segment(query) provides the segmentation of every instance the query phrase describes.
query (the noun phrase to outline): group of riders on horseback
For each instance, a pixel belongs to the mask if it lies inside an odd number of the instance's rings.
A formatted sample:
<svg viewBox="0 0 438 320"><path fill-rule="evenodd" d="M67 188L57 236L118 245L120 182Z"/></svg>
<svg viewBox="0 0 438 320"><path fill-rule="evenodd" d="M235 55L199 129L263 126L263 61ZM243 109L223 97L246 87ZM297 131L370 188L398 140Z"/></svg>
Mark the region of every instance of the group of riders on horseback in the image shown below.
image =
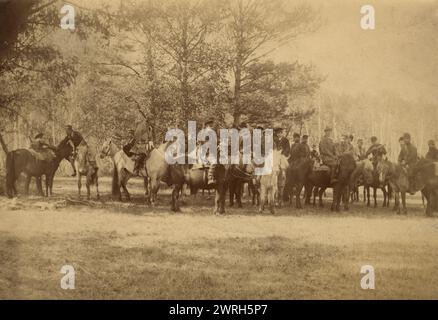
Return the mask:
<svg viewBox="0 0 438 320"><path fill-rule="evenodd" d="M278 127L274 130L274 149L279 151L281 155L287 158L291 168L300 168L300 164L311 162L314 171L323 170L329 173L329 185L334 186L338 180L341 159L347 155L358 162L369 159L376 171L378 164L385 160L387 152L383 144L379 143L378 139L374 136L370 138L371 146L365 150L363 139L357 139L357 145L353 146L354 136L345 133L340 142L335 142L332 136L333 130L329 127L325 128L324 134L319 143L319 153L316 144L309 146L308 141L310 136L294 133L292 145L287 138L284 128ZM150 153L154 146L148 135L143 135L132 129L128 131L128 136L122 148L124 154L134 162L132 176L146 176L148 172L142 172ZM71 163L73 170L72 176L76 176L78 166L74 164L79 158L97 172L96 156L92 149L87 143L80 132L73 129L71 125L66 125L66 135L59 145L68 145L73 150L67 158ZM398 165L405 171L409 181L409 187L407 191L411 193L415 192L413 178L414 174L413 169L419 159L416 148L411 142L410 133L405 133L399 140L401 149L398 159ZM39 133L34 138L31 144L31 148L37 159L48 160L54 156L55 147L46 142L43 134ZM203 161L201 165L206 173L206 187L215 187L217 180L216 170L219 164L210 164ZM425 158L432 161L438 161L438 151L432 139L429 143L429 149ZM213 120L209 120L204 123L204 129L218 131ZM241 123L236 129L248 129L247 123ZM265 130L263 126L256 126L255 129ZM82 153L82 157L77 156ZM241 140L239 144L241 149Z"/></svg>

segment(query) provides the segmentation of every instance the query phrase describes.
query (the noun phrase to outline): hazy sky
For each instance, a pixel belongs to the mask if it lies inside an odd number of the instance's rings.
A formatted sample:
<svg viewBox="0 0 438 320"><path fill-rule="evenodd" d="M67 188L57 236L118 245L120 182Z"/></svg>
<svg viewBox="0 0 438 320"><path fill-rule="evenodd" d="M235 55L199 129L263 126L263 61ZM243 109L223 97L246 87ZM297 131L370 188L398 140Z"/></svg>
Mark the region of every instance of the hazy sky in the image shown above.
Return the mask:
<svg viewBox="0 0 438 320"><path fill-rule="evenodd" d="M275 60L293 60L298 59L302 62L315 64L321 72L328 77L323 87L336 91L348 93L388 91L395 92L406 98L419 98L438 103L438 0L385 0L373 1L341 0L312 0L307 2L319 10L323 22L318 31L303 36L291 45L279 49L275 54ZM360 26L360 7L365 4L372 4L376 12L376 30L362 30Z"/></svg>

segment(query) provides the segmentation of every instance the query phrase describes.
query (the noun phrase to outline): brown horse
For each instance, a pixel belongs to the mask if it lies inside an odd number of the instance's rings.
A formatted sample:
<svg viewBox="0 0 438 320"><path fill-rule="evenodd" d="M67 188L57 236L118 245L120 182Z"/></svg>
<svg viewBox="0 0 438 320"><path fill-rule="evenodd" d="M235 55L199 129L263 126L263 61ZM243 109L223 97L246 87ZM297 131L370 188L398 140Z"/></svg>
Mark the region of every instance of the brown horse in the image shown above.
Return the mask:
<svg viewBox="0 0 438 320"><path fill-rule="evenodd" d="M37 181L37 186L40 194L43 195L41 183L41 178L44 174L45 178L46 196L52 195L53 183L54 176L59 166L60 162L64 159L68 160L72 153L72 149L70 145L62 141L55 149L53 155L44 160L41 159L34 155L35 151L30 151L26 149L19 149L8 152L6 160L6 193L9 198L16 196L17 194L15 183L22 172L26 175L25 188L25 194L29 194L29 185L32 177L35 177Z"/></svg>
<svg viewBox="0 0 438 320"><path fill-rule="evenodd" d="M306 203L310 203L311 192L314 191L314 198L318 193L319 197L319 206L323 207L322 199L322 195L327 188L333 188L333 199L331 207L331 211L340 211L340 204L342 199L345 211L349 209L349 192L350 178L356 167L356 163L353 156L350 154L342 154L339 159L337 182L334 184L330 184L330 172L327 170L314 170L313 168L307 177L306 184L306 188L307 192L306 197Z"/></svg>
<svg viewBox="0 0 438 320"><path fill-rule="evenodd" d="M412 171L414 178L415 185L415 189L421 189L422 194L427 201L426 206L426 216L432 216L433 211L436 211L438 206L438 180L437 169L438 163L430 160L422 158L413 166Z"/></svg>

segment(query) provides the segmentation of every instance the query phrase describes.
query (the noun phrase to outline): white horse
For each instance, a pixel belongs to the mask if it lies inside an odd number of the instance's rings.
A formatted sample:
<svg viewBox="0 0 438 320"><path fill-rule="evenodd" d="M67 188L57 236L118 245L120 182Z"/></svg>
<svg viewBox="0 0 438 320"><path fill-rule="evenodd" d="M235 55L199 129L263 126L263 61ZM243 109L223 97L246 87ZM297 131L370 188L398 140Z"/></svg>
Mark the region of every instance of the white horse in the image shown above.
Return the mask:
<svg viewBox="0 0 438 320"><path fill-rule="evenodd" d="M287 158L279 150L275 149L272 152L272 170L270 174L260 176L260 201L259 212L263 212L265 206L266 200L270 208L270 211L273 215L275 212L275 199L282 198L282 192L279 192L279 181L282 183L285 179L284 175L289 165Z"/></svg>
<svg viewBox="0 0 438 320"><path fill-rule="evenodd" d="M110 139L102 145L100 153L100 158L102 159L107 156L111 157L114 164L113 176L112 183L112 192L113 196L118 196L119 200L122 201L122 194L120 189L122 188L126 198L129 202L130 198L129 190L128 192L127 188L127 184L129 179L136 176L133 172L134 170L135 162L131 158L126 155L124 151L119 148ZM144 171L142 174L144 178L145 195L147 198L148 192L148 180Z"/></svg>

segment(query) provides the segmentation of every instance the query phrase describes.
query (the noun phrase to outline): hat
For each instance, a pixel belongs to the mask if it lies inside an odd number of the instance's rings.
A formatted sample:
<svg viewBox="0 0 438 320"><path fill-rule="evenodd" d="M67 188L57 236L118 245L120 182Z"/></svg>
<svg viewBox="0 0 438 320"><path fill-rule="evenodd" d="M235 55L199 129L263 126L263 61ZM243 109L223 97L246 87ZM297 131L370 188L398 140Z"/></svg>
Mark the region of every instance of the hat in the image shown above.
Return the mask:
<svg viewBox="0 0 438 320"><path fill-rule="evenodd" d="M43 137L43 133L37 133L39 134L35 135L34 139L38 139Z"/></svg>
<svg viewBox="0 0 438 320"><path fill-rule="evenodd" d="M243 123L240 123L239 127L242 128L247 128L247 123L245 122L241 122Z"/></svg>
<svg viewBox="0 0 438 320"><path fill-rule="evenodd" d="M403 136L404 139L410 139L411 137L409 133L404 133Z"/></svg>
<svg viewBox="0 0 438 320"><path fill-rule="evenodd" d="M257 125L255 129L264 130L264 127L261 125Z"/></svg>
<svg viewBox="0 0 438 320"><path fill-rule="evenodd" d="M331 131L332 131L332 128L327 126L324 130L324 132Z"/></svg>
<svg viewBox="0 0 438 320"><path fill-rule="evenodd" d="M208 120L204 122L204 126L206 126L214 123L214 119L208 119Z"/></svg>
<svg viewBox="0 0 438 320"><path fill-rule="evenodd" d="M435 141L433 140L429 140L428 143L429 147L430 145L435 146Z"/></svg>
<svg viewBox="0 0 438 320"><path fill-rule="evenodd" d="M309 136L307 135L303 135L302 138L304 139L308 139Z"/></svg>
<svg viewBox="0 0 438 320"><path fill-rule="evenodd" d="M298 137L299 139L300 135L301 134L295 133L294 133L293 136L294 138Z"/></svg>
<svg viewBox="0 0 438 320"><path fill-rule="evenodd" d="M72 129L72 125L66 125L66 129Z"/></svg>
<svg viewBox="0 0 438 320"><path fill-rule="evenodd" d="M135 130L134 129L130 129L129 128L128 133L135 133Z"/></svg>
<svg viewBox="0 0 438 320"><path fill-rule="evenodd" d="M284 129L281 127L276 127L275 129L274 127L274 132L277 133L278 132L282 132Z"/></svg>
<svg viewBox="0 0 438 320"><path fill-rule="evenodd" d="M377 141L377 137L376 136L372 136L370 140L373 141Z"/></svg>

